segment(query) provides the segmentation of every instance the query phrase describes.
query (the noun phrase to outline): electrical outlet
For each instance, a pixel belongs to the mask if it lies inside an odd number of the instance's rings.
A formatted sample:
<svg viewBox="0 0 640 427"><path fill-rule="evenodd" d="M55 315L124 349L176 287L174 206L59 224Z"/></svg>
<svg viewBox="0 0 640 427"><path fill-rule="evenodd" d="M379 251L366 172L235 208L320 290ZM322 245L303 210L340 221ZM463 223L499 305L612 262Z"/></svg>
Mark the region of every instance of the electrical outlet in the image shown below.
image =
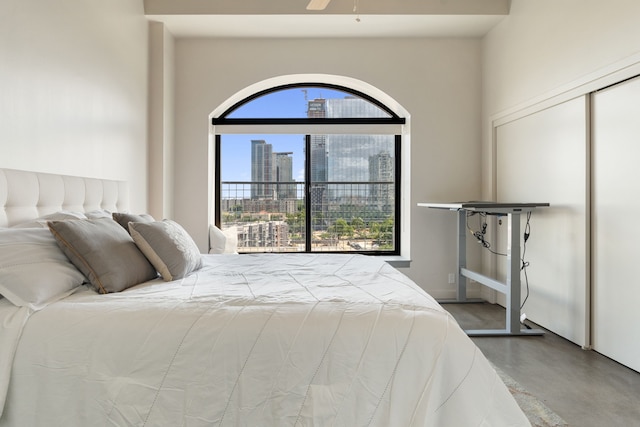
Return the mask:
<svg viewBox="0 0 640 427"><path fill-rule="evenodd" d="M455 284L455 274L453 273L449 273L448 278L448 283L451 284Z"/></svg>

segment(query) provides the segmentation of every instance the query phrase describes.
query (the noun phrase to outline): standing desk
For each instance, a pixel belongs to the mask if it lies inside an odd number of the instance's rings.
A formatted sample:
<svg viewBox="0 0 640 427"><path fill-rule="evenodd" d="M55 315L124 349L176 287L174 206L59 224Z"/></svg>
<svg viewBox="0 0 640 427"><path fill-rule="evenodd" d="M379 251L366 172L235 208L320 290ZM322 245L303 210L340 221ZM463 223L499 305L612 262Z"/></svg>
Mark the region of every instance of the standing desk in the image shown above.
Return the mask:
<svg viewBox="0 0 640 427"><path fill-rule="evenodd" d="M466 293L467 277L506 295L506 320L504 329L490 329L464 330L470 336L489 336L542 335L544 331L537 329L520 328L521 284L520 276L521 264L520 237L520 214L530 212L539 207L548 207L549 203L509 203L487 202L462 202L458 203L418 203L418 206L454 211L458 213L457 272L457 292L455 300L439 301L443 303L457 303L478 302L482 300L468 300ZM502 282L468 269L466 257L466 241L467 235L466 224L468 212L474 212L507 217L507 225L508 229L506 259L507 266L506 281Z"/></svg>

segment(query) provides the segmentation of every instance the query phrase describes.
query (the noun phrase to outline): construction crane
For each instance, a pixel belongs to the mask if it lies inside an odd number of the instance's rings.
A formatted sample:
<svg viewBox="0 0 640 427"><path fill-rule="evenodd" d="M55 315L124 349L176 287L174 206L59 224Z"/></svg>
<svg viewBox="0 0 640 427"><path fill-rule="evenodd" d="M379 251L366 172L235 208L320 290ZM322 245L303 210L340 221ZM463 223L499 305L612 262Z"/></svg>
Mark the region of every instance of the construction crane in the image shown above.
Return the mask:
<svg viewBox="0 0 640 427"><path fill-rule="evenodd" d="M305 109L305 114L308 114L308 90L306 89L302 89L300 90L304 93Z"/></svg>

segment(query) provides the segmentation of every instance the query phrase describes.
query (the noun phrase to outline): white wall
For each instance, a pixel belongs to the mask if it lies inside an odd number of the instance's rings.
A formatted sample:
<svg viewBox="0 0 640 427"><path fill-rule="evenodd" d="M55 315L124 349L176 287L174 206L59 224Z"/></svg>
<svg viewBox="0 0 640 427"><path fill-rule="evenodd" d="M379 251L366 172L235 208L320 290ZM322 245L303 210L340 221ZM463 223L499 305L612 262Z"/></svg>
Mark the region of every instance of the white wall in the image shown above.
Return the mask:
<svg viewBox="0 0 640 427"><path fill-rule="evenodd" d="M488 198L493 192L492 122L506 115L535 104L606 75L634 61L634 57L640 54L640 3L636 0L613 0L605 2L597 0L512 0L510 14L485 36L483 42L482 69L483 79L483 194Z"/></svg>
<svg viewBox="0 0 640 427"><path fill-rule="evenodd" d="M483 99L486 117L526 103L640 52L640 2L633 0L612 0L605 2L598 0L512 0L510 14L485 37L483 45Z"/></svg>
<svg viewBox="0 0 640 427"><path fill-rule="evenodd" d="M483 39L483 90L482 195L489 199L496 196L496 189L504 188L504 182L495 182L501 178L495 162L501 145L520 140L531 140L531 135L503 135L506 139L497 142L498 128L527 119L532 115L579 97L627 77L640 73L640 3L635 0L615 0L604 2L593 0L513 0L510 14ZM583 282L587 319L576 319L551 327L554 331L580 344L589 345L589 278L587 273ZM551 146L541 154L536 148L536 161L541 166L522 179L527 183L535 182L533 174L545 174L550 167L555 174L577 169L556 164L560 154L557 147ZM572 255L564 258L564 271L557 272L559 277L585 273L584 262L590 256L588 247L577 240ZM573 317L576 312L571 304L558 307L549 304L536 310L535 300L528 318L553 319L552 323ZM575 131L584 139L584 144L576 144L575 159L588 159L589 136L588 129L579 128ZM588 193L585 202L587 210L570 225L582 229L581 223L587 224L583 233L589 233ZM542 180L534 191L520 194L522 199L543 194L547 180ZM577 291L572 281L572 289L559 289L555 291L567 295L575 295ZM544 297L545 288L532 283L531 294L538 292ZM521 156L510 159L501 158L502 164L525 161ZM556 214L565 219L570 218L552 207L548 210L551 216ZM585 103L581 117L589 118L589 105ZM584 188L588 189L588 164L584 178ZM561 153L562 158L571 157L571 153ZM557 286L570 286L562 280ZM551 242L555 236L547 236Z"/></svg>
<svg viewBox="0 0 640 427"><path fill-rule="evenodd" d="M362 81L376 87L394 99L411 114L411 255L414 263L404 272L437 297L453 297L454 286L447 284L448 273L455 271L455 215L416 207L418 201L446 201L478 198L480 191L480 42L476 40L450 39L314 39L177 39L175 49L176 78L175 165L175 219L186 227L203 250L207 246L206 233L208 221L209 114L238 91L263 80L289 74L327 74L344 76Z"/></svg>
<svg viewBox="0 0 640 427"><path fill-rule="evenodd" d="M147 107L147 22L143 13L142 0L3 0L0 4L0 167L125 180L130 183L131 210L146 210L147 164L146 111Z"/></svg>
<svg viewBox="0 0 640 427"><path fill-rule="evenodd" d="M173 218L173 190L174 176L173 172L174 150L174 39L163 23L150 21L149 26L149 153L149 180L148 213L157 218Z"/></svg>

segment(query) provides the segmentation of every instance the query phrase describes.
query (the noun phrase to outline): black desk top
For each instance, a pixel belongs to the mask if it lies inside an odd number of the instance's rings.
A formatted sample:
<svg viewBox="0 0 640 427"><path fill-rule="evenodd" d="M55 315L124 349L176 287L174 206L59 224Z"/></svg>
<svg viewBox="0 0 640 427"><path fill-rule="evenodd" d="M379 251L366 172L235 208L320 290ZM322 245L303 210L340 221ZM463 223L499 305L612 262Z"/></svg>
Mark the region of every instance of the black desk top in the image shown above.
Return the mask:
<svg viewBox="0 0 640 427"><path fill-rule="evenodd" d="M479 201L470 201L466 202L434 203L418 203L418 206L424 207L453 210L465 210L492 213L509 213L528 212L538 207L548 207L550 203L521 203L501 202Z"/></svg>

